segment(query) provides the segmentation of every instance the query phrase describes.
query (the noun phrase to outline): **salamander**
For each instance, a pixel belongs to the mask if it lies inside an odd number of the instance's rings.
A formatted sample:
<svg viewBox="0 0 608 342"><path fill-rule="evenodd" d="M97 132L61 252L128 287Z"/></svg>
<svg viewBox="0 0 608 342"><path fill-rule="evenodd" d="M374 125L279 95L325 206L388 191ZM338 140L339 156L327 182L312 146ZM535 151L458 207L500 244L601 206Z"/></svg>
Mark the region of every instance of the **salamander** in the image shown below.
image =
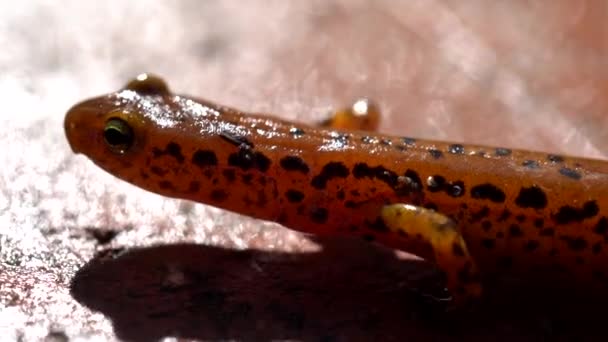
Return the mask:
<svg viewBox="0 0 608 342"><path fill-rule="evenodd" d="M73 151L83 154L109 173L148 191L174 198L194 201L263 220L276 222L289 229L319 235L353 235L393 248L410 252L434 264L443 274L454 305L458 306L481 298L484 276L490 274L513 274L531 279L544 277L545 273L605 288L608 264L608 165L605 161L498 147L481 146L385 135L376 132L380 116L378 106L370 99L361 99L319 124L296 123L257 113L248 113L200 99L172 93L164 80L154 75L141 74L118 91L77 103L66 113L64 124L66 137Z"/></svg>

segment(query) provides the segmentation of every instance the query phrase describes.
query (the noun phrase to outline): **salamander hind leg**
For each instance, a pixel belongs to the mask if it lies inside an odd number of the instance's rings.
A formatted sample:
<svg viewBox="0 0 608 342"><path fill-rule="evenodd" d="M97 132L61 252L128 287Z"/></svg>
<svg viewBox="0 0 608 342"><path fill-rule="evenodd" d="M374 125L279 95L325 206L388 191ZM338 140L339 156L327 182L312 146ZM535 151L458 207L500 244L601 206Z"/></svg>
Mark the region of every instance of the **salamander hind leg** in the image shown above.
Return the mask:
<svg viewBox="0 0 608 342"><path fill-rule="evenodd" d="M407 239L420 239L431 247L433 260L427 260L435 263L439 269L445 273L447 282L447 288L452 297L450 305L452 308L463 307L473 302L481 296L482 288L478 271L474 261L468 252L465 242L454 221L442 214L429 209L405 204L392 204L383 207L380 215L386 226L393 232L398 234Z"/></svg>
<svg viewBox="0 0 608 342"><path fill-rule="evenodd" d="M335 112L327 119L319 123L319 126L330 128L369 131L376 131L379 125L380 119L380 112L378 106L372 101L366 98L362 98L355 101L350 107L341 109Z"/></svg>

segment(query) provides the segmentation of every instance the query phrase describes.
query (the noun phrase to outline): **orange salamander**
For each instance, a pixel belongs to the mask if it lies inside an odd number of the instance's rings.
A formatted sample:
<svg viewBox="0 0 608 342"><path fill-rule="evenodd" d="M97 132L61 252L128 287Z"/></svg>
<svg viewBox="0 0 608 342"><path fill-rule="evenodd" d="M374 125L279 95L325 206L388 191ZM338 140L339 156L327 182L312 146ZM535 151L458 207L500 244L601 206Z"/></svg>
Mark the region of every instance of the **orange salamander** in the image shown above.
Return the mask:
<svg viewBox="0 0 608 342"><path fill-rule="evenodd" d="M379 113L373 102L361 100L320 125L305 125L258 114L248 114L203 100L173 94L161 78L143 73L119 91L78 103L65 116L65 133L73 151L84 154L106 171L143 189L169 197L191 200L263 220L273 221L291 229L311 234L354 235L415 254L433 263L443 274L454 305L467 303L482 296L482 275L497 273L513 274L531 277L553 272L561 276L605 288L608 265L608 162L512 149L466 145L378 134L372 132L377 126Z"/></svg>

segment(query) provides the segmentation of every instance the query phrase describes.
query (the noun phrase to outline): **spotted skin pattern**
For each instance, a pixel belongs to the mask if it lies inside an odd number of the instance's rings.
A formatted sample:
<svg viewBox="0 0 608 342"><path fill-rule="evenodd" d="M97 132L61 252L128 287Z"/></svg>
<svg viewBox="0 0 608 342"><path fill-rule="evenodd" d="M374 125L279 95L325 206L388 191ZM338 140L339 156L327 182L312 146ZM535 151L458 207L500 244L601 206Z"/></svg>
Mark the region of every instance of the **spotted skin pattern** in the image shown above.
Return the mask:
<svg viewBox="0 0 608 342"><path fill-rule="evenodd" d="M245 113L203 100L173 94L162 79L143 73L117 92L80 102L70 109L65 118L65 132L72 149L87 156L100 167L119 178L152 192L169 197L192 200L256 218L277 222L297 231L322 235L354 235L415 254L431 262L446 274L447 285L456 306L482 295L482 276L493 274L512 274L531 279L544 278L548 273L605 289L608 265L608 162L504 148L456 144L374 133L379 117L377 106L368 100L358 101L352 108L343 110L320 125L305 125L258 114Z"/></svg>

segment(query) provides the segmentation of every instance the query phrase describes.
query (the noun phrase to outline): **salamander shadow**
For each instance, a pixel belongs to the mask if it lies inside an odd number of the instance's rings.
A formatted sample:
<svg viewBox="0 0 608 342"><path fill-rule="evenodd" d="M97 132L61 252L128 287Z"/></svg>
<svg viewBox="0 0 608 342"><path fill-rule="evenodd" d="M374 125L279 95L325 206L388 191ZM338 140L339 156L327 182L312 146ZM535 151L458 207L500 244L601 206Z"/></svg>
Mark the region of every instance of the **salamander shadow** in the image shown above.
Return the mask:
<svg viewBox="0 0 608 342"><path fill-rule="evenodd" d="M594 331L601 333L602 324L594 325L589 316L601 323L603 316L587 309L560 307L565 316L555 314L555 307L522 305L526 300L496 300L476 313L445 315L428 309L429 305L406 288L403 283L437 290L437 278L426 264L410 259L399 258L391 251L351 239L314 239L323 247L320 252L291 254L251 250L240 251L193 244L174 244L125 251L105 250L80 269L72 280L71 293L76 300L93 310L101 312L112 320L116 334L122 339L140 341L155 340L168 336L206 340L264 340L291 339L307 341L368 340L488 340L537 340L549 337L583 337Z"/></svg>

